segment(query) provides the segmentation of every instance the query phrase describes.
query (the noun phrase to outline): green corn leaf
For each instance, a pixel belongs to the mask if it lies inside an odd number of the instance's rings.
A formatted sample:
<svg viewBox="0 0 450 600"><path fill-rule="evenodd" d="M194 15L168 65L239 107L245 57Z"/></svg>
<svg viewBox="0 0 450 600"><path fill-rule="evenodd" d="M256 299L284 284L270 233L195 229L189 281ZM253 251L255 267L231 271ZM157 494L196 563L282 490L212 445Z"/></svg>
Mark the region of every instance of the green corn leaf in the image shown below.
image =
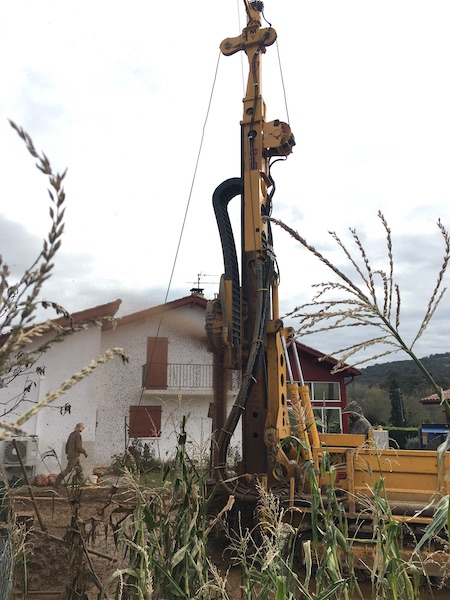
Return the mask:
<svg viewBox="0 0 450 600"><path fill-rule="evenodd" d="M433 537L439 533L446 525L449 526L450 516L450 512L449 495L445 496L437 503L433 521L426 526L424 534L417 544L414 550L415 553L419 551L426 543L432 541Z"/></svg>
<svg viewBox="0 0 450 600"><path fill-rule="evenodd" d="M445 441L441 444L439 446L437 449L439 464L442 463L444 457L446 452L450 449L450 435L449 433L446 437Z"/></svg>
<svg viewBox="0 0 450 600"><path fill-rule="evenodd" d="M337 592L342 590L345 584L345 580L342 580L335 582L327 588L321 592L313 596L314 600L327 600L333 597Z"/></svg>
<svg viewBox="0 0 450 600"><path fill-rule="evenodd" d="M172 568L173 568L179 564L186 556L188 554L189 546L190 545L186 544L176 552L175 553L172 558L171 563Z"/></svg>

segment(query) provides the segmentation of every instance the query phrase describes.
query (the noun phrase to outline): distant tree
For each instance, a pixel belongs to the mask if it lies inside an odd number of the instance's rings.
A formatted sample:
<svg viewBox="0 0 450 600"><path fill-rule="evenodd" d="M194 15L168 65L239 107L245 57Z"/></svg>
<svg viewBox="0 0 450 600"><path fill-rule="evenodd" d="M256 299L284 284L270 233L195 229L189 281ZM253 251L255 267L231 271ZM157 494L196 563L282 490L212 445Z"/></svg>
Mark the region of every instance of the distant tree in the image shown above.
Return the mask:
<svg viewBox="0 0 450 600"><path fill-rule="evenodd" d="M424 423L441 423L446 421L444 406L436 405L425 405L421 404L420 400L423 396L415 394L403 394L403 400L405 408L405 414L408 425L417 427Z"/></svg>
<svg viewBox="0 0 450 600"><path fill-rule="evenodd" d="M359 378L347 386L347 402L355 400L360 404L367 419L375 425L381 425L386 426L391 423L391 404L389 396L389 391L383 386L375 384L368 385ZM410 394L404 393L402 389L402 396L405 418L408 426L417 427L424 423L437 423L445 421L445 412L442 406L436 405L432 406L420 404L420 400L424 395L415 392Z"/></svg>
<svg viewBox="0 0 450 600"><path fill-rule="evenodd" d="M349 402L354 400L358 402L362 408L365 417L374 425L389 425L390 408L388 396L387 392L379 387L378 385L368 386L354 380L347 388L347 399Z"/></svg>
<svg viewBox="0 0 450 600"><path fill-rule="evenodd" d="M389 389L389 394L391 405L390 421L392 426L399 427L406 427L405 410L402 392L396 379L392 378L390 382Z"/></svg>

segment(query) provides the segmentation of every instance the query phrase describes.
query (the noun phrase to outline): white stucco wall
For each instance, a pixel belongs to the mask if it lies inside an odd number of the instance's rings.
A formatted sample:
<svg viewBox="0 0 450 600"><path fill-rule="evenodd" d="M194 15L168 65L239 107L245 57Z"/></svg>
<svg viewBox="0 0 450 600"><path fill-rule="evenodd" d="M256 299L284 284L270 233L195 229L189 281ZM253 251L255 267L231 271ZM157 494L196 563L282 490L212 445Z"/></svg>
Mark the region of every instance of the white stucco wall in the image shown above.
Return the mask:
<svg viewBox="0 0 450 600"><path fill-rule="evenodd" d="M129 415L129 406L134 405L162 406L162 433L160 438L151 440L150 445L155 448L157 455L164 458L171 454L176 444L176 432L183 415L188 415L187 426L190 447L197 453L209 451L209 439L211 435L211 419L207 416L209 405L212 400L212 389L190 390L163 390L143 391L141 386L142 380L142 366L146 363L147 345L147 337L168 337L168 364L212 364L213 356L207 349L205 329L205 310L199 307L185 306L171 310L156 317L144 319L104 332L102 338L102 349L118 346L123 347L130 358L129 364L122 365L108 365L99 375L97 382L98 405L96 443L96 459L99 464L110 464L113 455L124 453L125 447L125 421Z"/></svg>
<svg viewBox="0 0 450 600"><path fill-rule="evenodd" d="M34 375L29 378L35 383L26 397L26 401L17 406L11 413L7 414L13 404L13 398L22 392L25 384L25 377L20 377L13 381L8 388L0 389L0 402L1 409L0 418L8 422L14 422L19 415L45 397L48 392L58 389L59 385L99 356L101 333L100 328L92 327L87 330L79 332L69 337L63 342L57 344L40 357L35 366L45 367L45 376ZM84 440L95 440L96 393L95 377L91 376L80 382L49 406L39 411L37 415L23 425L23 429L30 435L37 435L39 439L39 455L43 454L53 447L61 461L62 449L69 434L74 428L77 422L83 421L86 427L83 433ZM48 457L43 464L38 465L36 472L59 472L58 462ZM70 413L64 410L65 404L70 405Z"/></svg>

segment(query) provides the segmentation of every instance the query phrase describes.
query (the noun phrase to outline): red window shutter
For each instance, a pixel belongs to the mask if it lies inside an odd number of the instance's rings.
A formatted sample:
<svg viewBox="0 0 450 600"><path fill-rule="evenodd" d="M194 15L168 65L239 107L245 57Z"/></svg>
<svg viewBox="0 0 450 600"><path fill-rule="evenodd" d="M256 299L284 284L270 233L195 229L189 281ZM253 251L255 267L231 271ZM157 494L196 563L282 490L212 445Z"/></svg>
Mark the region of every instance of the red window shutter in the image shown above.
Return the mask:
<svg viewBox="0 0 450 600"><path fill-rule="evenodd" d="M129 435L130 438L137 438L160 437L161 431L161 416L162 408L159 406L143 406L130 406Z"/></svg>
<svg viewBox="0 0 450 600"><path fill-rule="evenodd" d="M147 357L146 368L145 389L167 389L167 375L168 353L168 338L156 337L149 337L147 340Z"/></svg>

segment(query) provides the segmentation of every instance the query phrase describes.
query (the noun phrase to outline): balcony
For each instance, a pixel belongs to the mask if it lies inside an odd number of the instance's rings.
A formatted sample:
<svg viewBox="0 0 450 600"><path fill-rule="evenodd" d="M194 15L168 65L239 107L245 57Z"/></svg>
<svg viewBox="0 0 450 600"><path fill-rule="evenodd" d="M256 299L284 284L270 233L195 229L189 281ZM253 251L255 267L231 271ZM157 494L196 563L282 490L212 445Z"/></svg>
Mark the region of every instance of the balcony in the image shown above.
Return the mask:
<svg viewBox="0 0 450 600"><path fill-rule="evenodd" d="M197 390L212 390L213 386L213 366L210 364L158 364L152 363L151 365L142 365L142 387L146 390L178 390L182 389ZM237 391L239 388L242 374L238 371L230 371L230 391Z"/></svg>

